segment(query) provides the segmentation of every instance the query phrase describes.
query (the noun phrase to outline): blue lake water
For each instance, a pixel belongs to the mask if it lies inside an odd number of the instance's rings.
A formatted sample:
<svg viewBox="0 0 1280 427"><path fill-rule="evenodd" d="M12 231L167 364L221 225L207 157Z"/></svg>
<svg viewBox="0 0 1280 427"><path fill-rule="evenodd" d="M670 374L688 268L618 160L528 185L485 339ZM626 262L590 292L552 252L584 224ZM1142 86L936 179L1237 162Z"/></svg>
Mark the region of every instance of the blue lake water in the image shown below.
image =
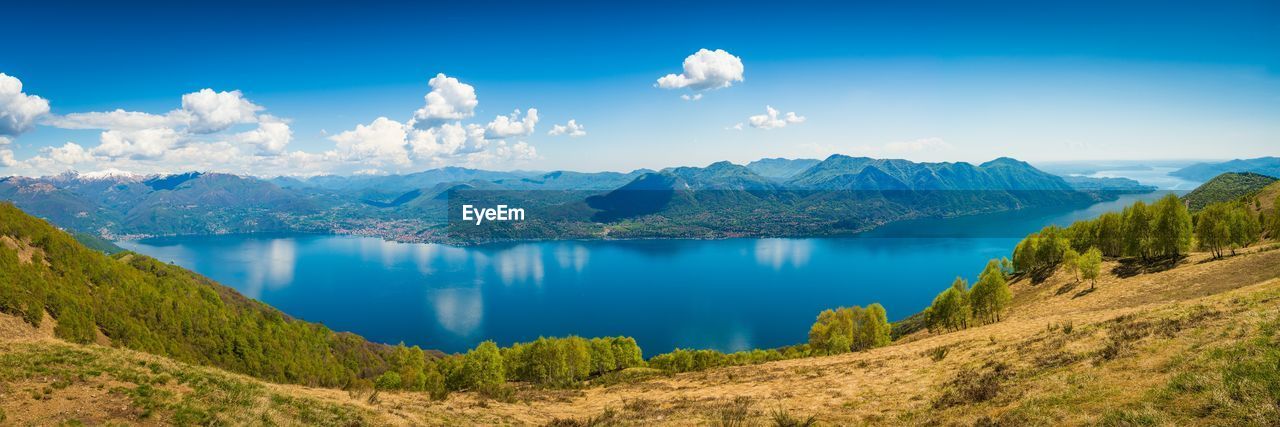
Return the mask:
<svg viewBox="0 0 1280 427"><path fill-rule="evenodd" d="M1136 199L1154 200L1161 193L1125 196L1119 200L1077 209L1028 210L967 217L898 222L854 238L594 241L557 241L464 247L386 242L375 238L305 235L237 235L163 238L118 243L123 247L189 268L297 317L388 344L400 342L448 352L463 351L488 338L503 345L544 336L634 336L648 356L680 347L731 350L774 347L805 342L809 326L820 310L840 306L883 303L892 321L920 311L958 275L973 280L988 259L1006 256L1020 237L1049 223L1064 224L1120 208Z"/></svg>

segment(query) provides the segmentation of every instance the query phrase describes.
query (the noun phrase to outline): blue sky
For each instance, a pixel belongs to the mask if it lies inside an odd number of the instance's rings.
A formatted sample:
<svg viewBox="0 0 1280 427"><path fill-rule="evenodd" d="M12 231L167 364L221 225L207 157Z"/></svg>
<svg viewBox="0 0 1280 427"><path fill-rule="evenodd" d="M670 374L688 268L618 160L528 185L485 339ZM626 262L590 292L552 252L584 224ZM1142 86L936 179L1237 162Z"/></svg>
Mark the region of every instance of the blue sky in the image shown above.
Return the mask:
<svg viewBox="0 0 1280 427"><path fill-rule="evenodd" d="M333 2L108 5L29 2L6 6L0 72L21 83L21 92L0 90L0 109L46 100L49 111L1 125L0 175L119 169L145 173L198 169L256 174L375 173L405 172L449 164L500 169L624 170L775 157L823 157L835 153L932 161L982 161L1005 155L1034 161L1252 157L1280 154L1280 6L1273 2L1132 2L1069 2L1031 5L1026 2L760 3L646 2L629 5L595 2L545 4L488 2L346 4ZM741 80L728 79L728 87L701 91L655 87L660 76L682 73L682 61L701 49L720 50L742 64ZM438 73L447 75L441 90L468 85L479 104L431 123L410 123ZM539 111L537 123L500 137L471 133L518 109ZM119 110L152 115L145 126L113 120L86 126L83 114ZM776 126L751 127L751 116L767 116L766 105L778 110ZM547 135L570 120L585 127L584 136ZM209 88L205 103L184 107L183 96ZM235 117L209 116L235 106L244 107Z"/></svg>

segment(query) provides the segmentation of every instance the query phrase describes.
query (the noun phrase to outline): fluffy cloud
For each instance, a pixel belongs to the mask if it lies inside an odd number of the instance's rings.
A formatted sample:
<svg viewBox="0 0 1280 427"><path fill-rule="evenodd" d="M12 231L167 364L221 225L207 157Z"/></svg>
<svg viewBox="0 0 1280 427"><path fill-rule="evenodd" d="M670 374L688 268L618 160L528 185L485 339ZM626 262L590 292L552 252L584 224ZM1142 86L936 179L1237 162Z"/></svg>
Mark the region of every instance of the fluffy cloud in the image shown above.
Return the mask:
<svg viewBox="0 0 1280 427"><path fill-rule="evenodd" d="M10 167L5 172L26 175L51 175L73 168L80 170L120 170L146 174L196 170L248 174L279 174L308 175L362 171L399 173L449 165L479 166L502 165L537 158L537 150L526 142L507 140L534 134L539 112L533 108L497 117L487 124L464 123L463 119L474 117L477 104L474 87L441 74L430 80L431 91L425 97L426 105L416 111L407 123L382 117L329 137L333 148L318 152L288 151L294 136L289 120L264 113L264 108L246 99L240 91L217 91L205 89L182 96L181 106L163 114L121 110L53 115L42 113L23 120L38 120L38 124L68 129L102 129L96 146L83 146L73 142L41 149L38 155L22 160L15 159L7 138L0 139L0 166ZM561 132L581 136L582 128L572 121Z"/></svg>
<svg viewBox="0 0 1280 427"><path fill-rule="evenodd" d="M424 97L426 102L425 106L415 111L412 122L415 126L423 129L437 126L446 122L465 119L474 116L474 110L479 103L473 86L461 82L440 72L428 82L432 90Z"/></svg>
<svg viewBox="0 0 1280 427"><path fill-rule="evenodd" d="M701 49L688 57L683 61L683 74L669 74L658 79L655 86L665 89L680 89L685 88L696 91L725 88L732 86L736 82L743 82L744 66L740 58L720 49L713 51L705 49Z"/></svg>
<svg viewBox="0 0 1280 427"><path fill-rule="evenodd" d="M67 142L62 147L47 147L41 150L42 154L46 157L60 164L67 165L89 162L94 160L94 156L87 150L75 143L71 142Z"/></svg>
<svg viewBox="0 0 1280 427"><path fill-rule="evenodd" d="M779 111L770 106L766 106L766 114L749 116L748 121L751 127L768 130L785 127L791 124L796 124L804 122L806 118L793 112L788 112L780 116Z"/></svg>
<svg viewBox="0 0 1280 427"><path fill-rule="evenodd" d="M224 130L235 124L256 122L256 113L263 108L254 104L243 97L242 93L238 90L227 92L215 92L211 89L206 88L196 92L182 95L182 111L189 114L188 131L195 133L211 133Z"/></svg>
<svg viewBox="0 0 1280 427"><path fill-rule="evenodd" d="M17 162L14 157L14 154L12 150L7 148L11 141L9 138L0 136L0 167L8 167L15 166Z"/></svg>
<svg viewBox="0 0 1280 427"><path fill-rule="evenodd" d="M131 130L109 130L102 133L100 137L100 144L91 151L95 155L110 158L157 159L179 143L180 136L177 131L167 128L155 128L151 129Z"/></svg>
<svg viewBox="0 0 1280 427"><path fill-rule="evenodd" d="M702 93L696 93L691 95L689 94L685 94L681 95L681 99L688 101L697 101L701 99L702 99L703 95Z"/></svg>
<svg viewBox="0 0 1280 427"><path fill-rule="evenodd" d="M48 125L68 129L140 130L144 129L169 128L193 134L208 134L223 131L237 124L255 123L259 121L258 112L264 109L245 98L239 90L217 92L207 88L196 92L185 94L181 97L181 107L162 115L118 109L106 112L96 112L76 113L51 117L43 122Z"/></svg>
<svg viewBox="0 0 1280 427"><path fill-rule="evenodd" d="M28 95L22 91L23 87L21 80L0 72L0 135L15 136L31 128L37 118L46 114L50 111L48 101L38 96Z"/></svg>
<svg viewBox="0 0 1280 427"><path fill-rule="evenodd" d="M530 108L525 115L523 120L520 119L521 111L518 109L508 116L498 116L486 126L486 137L492 139L500 139L515 136L524 136L531 135L535 130L535 126L538 120L538 111L534 108Z"/></svg>
<svg viewBox="0 0 1280 427"><path fill-rule="evenodd" d="M65 129L109 129L132 130L165 127L173 127L184 125L184 121L178 114L172 113L165 115L159 115L142 112L127 111L120 109L112 111L102 112L74 113L61 116L53 116L43 122L44 124Z"/></svg>
<svg viewBox="0 0 1280 427"><path fill-rule="evenodd" d="M412 134L409 145L415 158L435 164L446 158L450 158L481 151L487 147L489 142L486 138L486 130L478 125L473 124L463 125L459 123L453 123L422 131L415 130Z"/></svg>
<svg viewBox="0 0 1280 427"><path fill-rule="evenodd" d="M586 135L585 126L577 124L575 119L571 119L564 125L553 125L553 127L547 134L552 136L567 135L571 137L578 137Z"/></svg>
<svg viewBox="0 0 1280 427"><path fill-rule="evenodd" d="M238 142L256 146L260 155L280 155L292 139L292 131L286 122L273 116L264 116L259 122L256 129L236 134L233 139Z"/></svg>
<svg viewBox="0 0 1280 427"><path fill-rule="evenodd" d="M339 154L346 160L364 161L379 165L386 163L398 165L406 165L410 163L406 146L406 141L408 130L405 125L385 117L379 117L367 126L362 124L357 126L354 130L345 131L328 138L336 143Z"/></svg>

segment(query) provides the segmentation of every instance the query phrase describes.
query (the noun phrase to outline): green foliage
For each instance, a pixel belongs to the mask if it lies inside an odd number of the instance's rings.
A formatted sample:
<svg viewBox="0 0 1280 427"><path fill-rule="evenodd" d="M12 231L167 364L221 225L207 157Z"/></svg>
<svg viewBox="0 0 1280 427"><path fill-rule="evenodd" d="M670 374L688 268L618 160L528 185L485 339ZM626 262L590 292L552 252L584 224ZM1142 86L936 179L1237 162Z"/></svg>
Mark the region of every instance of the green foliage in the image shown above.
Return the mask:
<svg viewBox="0 0 1280 427"><path fill-rule="evenodd" d="M976 320L984 322L997 322L1012 300L1012 294L1004 276L999 267L999 262L993 259L989 261L986 267L980 275L978 281L970 292L970 296L972 307L972 317Z"/></svg>
<svg viewBox="0 0 1280 427"><path fill-rule="evenodd" d="M1211 204L1197 214L1195 227L1198 243L1201 249L1211 251L1216 258L1222 257L1225 251L1229 249L1233 252L1237 248L1247 247L1257 242L1260 238L1262 227L1258 217L1254 215L1249 206L1241 202Z"/></svg>
<svg viewBox="0 0 1280 427"><path fill-rule="evenodd" d="M506 380L503 358L497 345L492 341L484 341L465 355L462 368L463 384L468 387L482 394L492 396L500 394Z"/></svg>
<svg viewBox="0 0 1280 427"><path fill-rule="evenodd" d="M931 331L942 331L963 329L968 327L971 311L970 298L968 294L967 283L961 278L957 277L952 286L945 290L936 297L928 310L928 324Z"/></svg>
<svg viewBox="0 0 1280 427"><path fill-rule="evenodd" d="M1102 257L1102 252L1097 247L1092 247L1080 256L1077 261L1078 269L1082 278L1091 281L1091 290L1096 284L1096 280L1099 276L1100 272Z"/></svg>
<svg viewBox="0 0 1280 427"><path fill-rule="evenodd" d="M1122 230L1124 253L1128 255L1139 256L1145 260L1149 256L1152 215L1146 203L1139 201L1124 209Z"/></svg>
<svg viewBox="0 0 1280 427"><path fill-rule="evenodd" d="M1177 256L1188 251L1192 240L1192 220L1186 205L1176 196L1170 193L1153 204L1153 210L1155 214L1150 237L1151 252L1157 256Z"/></svg>
<svg viewBox="0 0 1280 427"><path fill-rule="evenodd" d="M402 387L402 379L400 375L393 371L388 371L379 376L375 381L375 387L379 390L387 390L398 389Z"/></svg>
<svg viewBox="0 0 1280 427"><path fill-rule="evenodd" d="M1080 253L1073 249L1067 249L1062 260L1062 266L1068 273L1074 277L1075 281L1079 282L1079 263Z"/></svg>
<svg viewBox="0 0 1280 427"><path fill-rule="evenodd" d="M1262 214L1259 221L1264 225L1264 229L1267 235L1268 236L1273 239L1280 239L1280 195L1277 196L1270 211Z"/></svg>
<svg viewBox="0 0 1280 427"><path fill-rule="evenodd" d="M803 346L793 346L777 349L766 350L760 349L730 353L726 354L715 350L702 350L678 349L652 357L648 362L649 367L673 373L698 371L716 367L749 365L754 364L805 357L813 355Z"/></svg>
<svg viewBox="0 0 1280 427"><path fill-rule="evenodd" d="M809 347L812 351L822 354L837 354L852 351L858 351L887 345L890 341L890 333L891 327L887 320L886 312L880 304L871 304L865 309L857 306L832 310L825 310L819 314L809 333Z"/></svg>
<svg viewBox="0 0 1280 427"><path fill-rule="evenodd" d="M572 386L592 376L644 365L640 350L633 339L626 337L615 337L587 339L573 336L565 338L542 338L530 343L518 343L501 350L509 379L554 386Z"/></svg>
<svg viewBox="0 0 1280 427"><path fill-rule="evenodd" d="M1253 173L1224 173L1213 178L1201 185L1183 197L1192 212L1198 212L1210 205L1215 203L1232 202L1237 201L1252 194L1277 181L1277 179L1269 176Z"/></svg>
<svg viewBox="0 0 1280 427"><path fill-rule="evenodd" d="M1059 266L1065 266L1071 274L1079 274L1079 256L1092 248L1097 248L1102 255L1115 257L1133 256L1145 259L1152 257L1177 257L1189 250L1193 239L1193 221L1183 202L1171 193L1151 205L1139 201L1125 208L1122 213L1106 213L1094 219L1078 221L1063 229L1053 226L1046 227L1039 232L1028 235L1015 247L1013 261L1014 271L1030 274L1038 280L1048 276Z"/></svg>
<svg viewBox="0 0 1280 427"><path fill-rule="evenodd" d="M110 256L79 244L72 236L5 203L0 205L0 237L16 243L32 258L24 261L10 245L0 243L0 311L20 316L33 325L41 324L45 311L59 322L55 334L71 342L91 343L100 332L114 344L191 363L214 366L272 381L327 386L342 386L357 377L372 378L386 370L389 349L349 334L337 334L320 325L293 319L274 309L191 272L138 254L122 253Z"/></svg>

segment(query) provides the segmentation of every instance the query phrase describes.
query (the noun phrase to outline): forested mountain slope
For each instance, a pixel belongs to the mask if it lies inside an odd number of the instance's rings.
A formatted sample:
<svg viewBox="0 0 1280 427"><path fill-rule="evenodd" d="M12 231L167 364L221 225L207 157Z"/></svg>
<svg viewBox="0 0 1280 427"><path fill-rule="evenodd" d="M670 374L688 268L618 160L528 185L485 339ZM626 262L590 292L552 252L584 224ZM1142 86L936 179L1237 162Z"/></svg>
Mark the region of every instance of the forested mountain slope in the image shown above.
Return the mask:
<svg viewBox="0 0 1280 427"><path fill-rule="evenodd" d="M1247 172L1243 173L1230 172L1221 174L1202 184L1183 197L1192 211L1198 211L1209 205L1214 203L1234 201L1246 196L1251 195L1278 181L1278 179L1270 176Z"/></svg>
<svg viewBox="0 0 1280 427"><path fill-rule="evenodd" d="M341 387L356 378L373 376L384 370L391 347L368 342L355 335L330 331L322 325L301 321L182 268L141 255L125 252L110 256L79 244L72 236L5 203L0 203L0 311L18 317L35 326L53 322L55 336L74 343L99 343L138 350L186 362L214 366L274 381Z"/></svg>

